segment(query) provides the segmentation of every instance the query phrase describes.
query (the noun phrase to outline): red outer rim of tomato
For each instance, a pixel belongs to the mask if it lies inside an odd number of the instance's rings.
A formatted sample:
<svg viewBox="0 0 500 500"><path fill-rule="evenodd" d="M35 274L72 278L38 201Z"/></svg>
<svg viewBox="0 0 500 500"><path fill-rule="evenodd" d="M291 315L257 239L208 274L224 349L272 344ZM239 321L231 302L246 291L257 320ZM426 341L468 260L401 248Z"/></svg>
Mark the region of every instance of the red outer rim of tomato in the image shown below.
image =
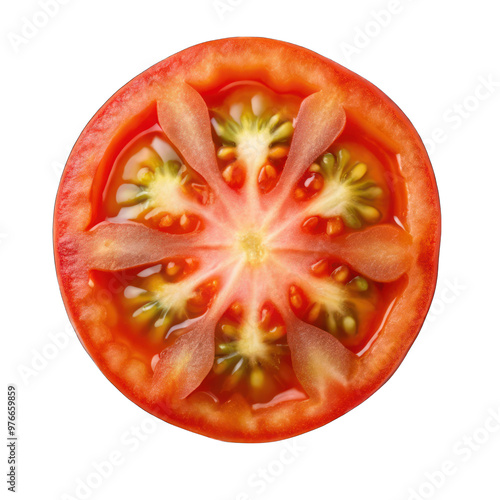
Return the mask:
<svg viewBox="0 0 500 500"><path fill-rule="evenodd" d="M151 414L180 427L217 439L240 442L271 441L291 437L321 426L344 414L365 400L386 382L400 365L420 330L431 303L436 284L440 235L440 212L437 188L429 158L419 136L403 112L378 88L345 68L307 49L280 41L260 38L231 38L204 43L184 50L155 65L135 78L113 95L88 123L71 152L58 190L54 219L54 242L56 267L63 300L71 321L84 347L107 378L126 396ZM232 82L244 80L257 80L278 91L318 97L328 104L331 114L340 106L349 118L362 123L366 131L397 155L408 193L406 225L411 236L407 248L406 286L391 310L375 342L357 361L349 380L327 382L329 374L301 373L299 379L311 397L305 402L294 402L252 413L237 406L224 412L208 412L205 407L187 404L186 400L162 405L123 378L106 353L117 349L106 331L99 326L104 317L103 309L91 299L88 270L93 265L85 261L86 235L92 222L92 199L94 177L115 136L127 134L127 124L134 118L156 107L160 115L163 103L167 100L198 109L199 103L189 94L193 91L206 92ZM187 164L196 163L194 158L199 151L189 151L190 139L181 133L177 138L182 144L178 146ZM328 137L311 146L310 155L320 155L329 144ZM191 125L209 119L201 111ZM124 231L133 236L133 229L124 224ZM323 360L328 367L329 353Z"/></svg>

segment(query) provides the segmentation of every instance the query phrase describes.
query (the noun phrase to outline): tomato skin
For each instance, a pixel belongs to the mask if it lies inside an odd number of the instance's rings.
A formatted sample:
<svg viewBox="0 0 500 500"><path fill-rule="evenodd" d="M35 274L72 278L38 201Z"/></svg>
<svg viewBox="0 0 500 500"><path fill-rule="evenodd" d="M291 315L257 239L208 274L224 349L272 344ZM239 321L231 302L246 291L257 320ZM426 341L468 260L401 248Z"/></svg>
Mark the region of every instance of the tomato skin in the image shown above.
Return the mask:
<svg viewBox="0 0 500 500"><path fill-rule="evenodd" d="M72 150L62 177L56 201L54 217L54 248L57 273L64 303L71 321L84 347L106 377L123 393L146 411L168 422L209 437L236 442L264 442L288 438L319 427L346 413L365 400L386 382L397 369L415 340L431 304L437 278L441 224L438 192L430 161L420 138L407 117L384 93L366 80L335 63L306 49L287 43L263 38L231 38L204 43L184 50L155 65L131 81L110 98L89 122ZM350 351L339 352L328 333L309 332L305 326L290 342L301 355L291 359L309 399L281 403L277 406L251 411L242 398L236 397L222 409L203 395L186 392L184 387L171 386L159 399L147 383L142 367L128 366L124 374L127 345L115 342L111 331L105 326L106 312L91 294L88 269L96 268L91 259L92 239L85 235L99 235L99 225L92 227L95 219L96 180L107 175L102 166L109 163L113 149L118 150L136 133L138 127L146 128L157 119L166 124L165 131L188 164L194 164L209 151L215 153L207 127L208 112L200 95L220 89L233 81L257 81L276 91L295 93L309 102L301 111L319 138L309 147L297 128L298 142L303 145L301 161L306 162L322 153L338 135L322 126L326 118L319 113L322 108L333 114L341 106L336 125L341 129L346 116L363 127L366 133L398 157L408 196L405 225L410 235L409 250L412 260L404 269L406 282L404 290L395 302L380 333L371 347L358 360ZM128 251L136 256L131 265L138 265L146 247L150 261L160 260L162 246L171 245L172 238L165 234L159 243L151 230L144 232L137 223L123 224L123 230L106 237L106 228L101 226L104 244L112 246L135 240L137 244ZM187 336L184 341L188 348L170 352L169 356L182 356L188 351L201 354L199 360L213 358L213 346L208 335L203 346ZM231 203L236 203L235 194L217 179L206 176L206 181ZM189 135L167 122L172 117L188 117ZM350 379L328 375L329 366L342 364ZM206 373L200 360L199 373L188 372L193 388ZM118 254L111 263L111 269L120 271L128 267ZM313 365L325 374L317 379Z"/></svg>

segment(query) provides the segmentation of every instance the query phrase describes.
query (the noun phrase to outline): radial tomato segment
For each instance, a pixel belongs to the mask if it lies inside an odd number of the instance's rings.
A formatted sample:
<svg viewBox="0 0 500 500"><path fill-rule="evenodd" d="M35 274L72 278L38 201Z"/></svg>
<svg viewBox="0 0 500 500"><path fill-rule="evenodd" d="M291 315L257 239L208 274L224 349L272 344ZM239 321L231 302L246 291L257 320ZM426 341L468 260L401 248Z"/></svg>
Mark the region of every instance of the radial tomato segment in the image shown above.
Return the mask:
<svg viewBox="0 0 500 500"><path fill-rule="evenodd" d="M289 299L291 307L295 314L304 321L332 334L345 346L356 354L361 353L366 346L371 342L384 325L386 312L391 306L397 295L405 287L404 278L389 284L378 283L365 277L354 271L347 265L328 258L323 258L313 262L310 266L310 273L306 275L297 274L297 279L289 288Z"/></svg>
<svg viewBox="0 0 500 500"><path fill-rule="evenodd" d="M66 305L83 341L106 375L126 394L143 407L166 421L210 436L237 441L259 441L288 437L321 425L353 408L386 380L395 369L418 332L435 280L435 255L439 235L415 200L422 199L433 215L439 212L429 166L415 132L393 104L351 73L304 51L276 42L254 42L275 54L270 58L247 41L233 41L240 54L215 41L212 49L189 52L190 70L179 58L170 66L161 66L130 90L130 97L113 98L83 137L63 179L56 209L56 259ZM243 70L241 60L253 69Z"/></svg>
<svg viewBox="0 0 500 500"><path fill-rule="evenodd" d="M93 271L91 276L94 298L106 307L108 324L119 336L136 345L138 350L144 354L144 364L151 365L152 359L162 349L176 340L181 328L206 312L217 292L220 283L215 275L206 275L200 270L199 262L192 258L184 258L176 257L160 263L146 267L134 268L116 272Z"/></svg>
<svg viewBox="0 0 500 500"><path fill-rule="evenodd" d="M210 113L219 164L224 180L233 188L240 189L245 185L247 189L257 188L262 192L269 192L277 183L287 158L294 130L294 122L300 106L301 98L291 94L279 95L264 86L249 82L242 82L230 85L218 91L205 96Z"/></svg>
<svg viewBox="0 0 500 500"><path fill-rule="evenodd" d="M223 315L216 328L215 341L215 360L211 372L199 388L218 402L228 401L237 393L242 394L252 406L271 403L285 394L295 393L293 399L306 399L307 397L296 378L292 369L290 353L287 342L286 329L283 319L272 302L263 303L262 307L248 310L239 302L234 302Z"/></svg>
<svg viewBox="0 0 500 500"><path fill-rule="evenodd" d="M341 140L335 148L323 154L312 164L299 181L293 193L294 199L302 205L304 217L302 224L304 230L312 234L324 233L332 237L354 230L358 230L377 223L394 221L394 217L404 217L402 213L398 213L391 195L387 180L391 175L366 145Z"/></svg>
<svg viewBox="0 0 500 500"><path fill-rule="evenodd" d="M130 141L117 157L104 190L98 220L107 220L112 222L137 221L170 233L185 233L195 231L201 224L201 219L198 214L201 206L210 202L210 191L204 180L192 169L187 166L169 143L163 133L155 130L141 134Z"/></svg>

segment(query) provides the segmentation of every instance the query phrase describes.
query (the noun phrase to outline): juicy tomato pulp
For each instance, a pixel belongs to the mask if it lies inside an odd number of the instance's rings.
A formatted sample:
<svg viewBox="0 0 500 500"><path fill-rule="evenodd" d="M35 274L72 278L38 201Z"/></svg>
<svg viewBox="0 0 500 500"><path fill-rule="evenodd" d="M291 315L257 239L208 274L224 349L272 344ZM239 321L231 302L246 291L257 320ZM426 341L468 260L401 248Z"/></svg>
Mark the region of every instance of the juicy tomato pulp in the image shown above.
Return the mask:
<svg viewBox="0 0 500 500"><path fill-rule="evenodd" d="M56 248L64 293L73 281L82 280L86 288L79 297L64 297L80 335L105 373L128 395L151 412L171 422L210 436L239 441L257 441L288 437L331 420L359 402L349 391L371 393L375 386L362 371L376 372L362 363L378 347L384 347L383 335L410 285L411 237L407 188L400 152L345 110L342 124L332 123L332 141L318 151L315 118L302 108L310 95L269 86L259 79L238 79L199 92L177 107L172 100L165 108L149 106L120 125L104 148L88 189L89 218L81 232L94 238L78 246L88 265L64 273L66 240L56 229ZM389 347L397 350L384 378L390 375L400 361L398 345ZM411 332L401 332L400 344L407 349L412 339ZM420 305L420 323L429 304ZM298 409L304 416L286 421ZM184 115L197 113L195 125ZM197 136L200 124L205 127L203 135ZM198 156L201 142L205 157ZM172 123L180 117L187 123Z"/></svg>
<svg viewBox="0 0 500 500"><path fill-rule="evenodd" d="M279 266L287 263L287 257L258 255L273 251L272 232L252 221L251 207L236 209L235 214L242 229L228 261L225 248L217 260L216 269L204 268L189 253L148 267L97 276L95 293L102 298L115 281L123 284L123 291L108 300L109 326L119 331L122 339L130 343L137 357L153 372L161 350L175 342L189 323L206 312L211 303L218 300L220 274L230 275L238 266L257 267L265 264L265 259L276 258ZM357 126L349 124L334 146L307 169L289 195L296 204L293 214L281 217L274 231L282 232L283 254L296 252L292 237L300 237L300 232L334 238L376 223L402 223L405 209L404 193L395 191L393 179L397 177L396 160L365 139ZM95 222L106 220L112 222L137 221L159 230L179 235L212 230L210 241L217 242L217 226L203 227L203 207L210 203L210 187L182 160L157 123L142 133L140 129L118 155L109 173ZM294 375L286 337L286 326L276 306L260 293L261 282L243 284L255 288L245 302L236 300L223 311L215 330L215 355L212 370L194 393L204 392L218 402L228 400L237 392L253 405L271 405L288 398L303 399L307 396ZM221 175L231 189L255 197L257 202L275 187L285 164L293 133L293 121L298 113L300 97L292 95L279 95L260 85L245 82L232 84L206 97L207 105L212 118L213 134ZM399 283L386 284L367 279L339 260L320 258L313 261L293 277L287 290L290 306L297 317L330 333L357 355L362 352L383 325L384 318L396 295ZM229 226L228 233L234 230L222 213L216 223Z"/></svg>

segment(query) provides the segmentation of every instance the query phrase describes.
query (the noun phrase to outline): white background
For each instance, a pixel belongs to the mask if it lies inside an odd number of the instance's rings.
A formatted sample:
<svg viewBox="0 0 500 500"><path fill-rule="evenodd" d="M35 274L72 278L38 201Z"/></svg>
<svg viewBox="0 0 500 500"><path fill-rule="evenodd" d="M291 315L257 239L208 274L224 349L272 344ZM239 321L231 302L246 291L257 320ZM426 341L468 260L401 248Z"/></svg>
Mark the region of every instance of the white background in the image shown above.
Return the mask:
<svg viewBox="0 0 500 500"><path fill-rule="evenodd" d="M46 24L21 42L23 25L42 10L37 0L4 0L0 9L2 70L1 87L1 218L0 223L2 400L6 401L6 384L17 384L19 400L19 454L18 499L131 498L228 500L243 499L391 500L500 498L500 426L488 416L500 412L499 244L500 120L499 5L491 0L318 1L221 0L217 9L212 0L183 1L149 0L67 0ZM50 338L66 329L67 321L54 271L51 241L52 211L61 169L76 138L92 115L118 88L151 65L188 46L211 39L242 35L266 36L300 44L346 66L376 84L405 111L428 145L442 198L443 234L439 281L431 316L397 374L365 403L337 421L292 441L253 445L223 443L183 431L148 416L113 387L97 369L72 332L59 334L61 347L55 352ZM122 457L108 477L96 476L94 464L109 459L110 455ZM283 465L280 455L286 446L295 446L296 457ZM140 443L131 438L135 425L145 427ZM446 461L453 474L438 474ZM2 445L1 462L6 465L7 448ZM20 374L27 366L35 370L29 377ZM89 479L93 489L76 488ZM376 16L390 7L393 13ZM2 478L2 499L7 486ZM258 474L270 478L257 481Z"/></svg>

